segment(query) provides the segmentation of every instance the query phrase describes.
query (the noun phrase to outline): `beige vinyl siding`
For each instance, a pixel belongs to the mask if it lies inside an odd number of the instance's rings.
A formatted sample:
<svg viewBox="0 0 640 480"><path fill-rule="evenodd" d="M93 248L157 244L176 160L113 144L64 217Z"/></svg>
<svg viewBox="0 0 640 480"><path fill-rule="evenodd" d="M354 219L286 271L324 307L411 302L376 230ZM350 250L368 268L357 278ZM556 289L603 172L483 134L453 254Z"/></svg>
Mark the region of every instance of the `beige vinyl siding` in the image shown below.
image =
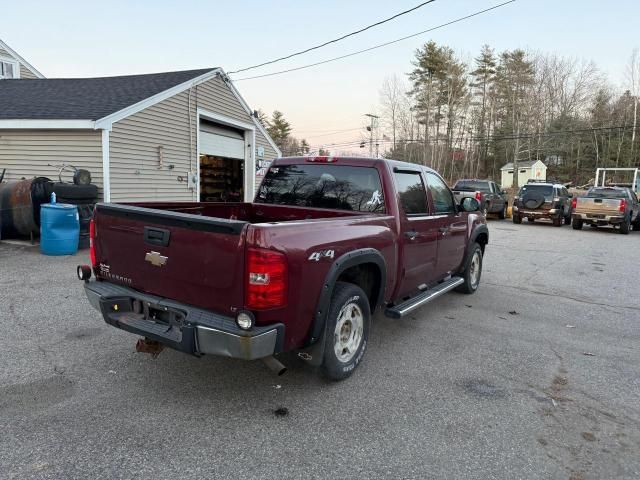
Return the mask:
<svg viewBox="0 0 640 480"><path fill-rule="evenodd" d="M115 123L110 136L110 152L111 200L116 202L144 200L175 201L196 201L196 192L187 188L187 172L197 170L197 109L199 108L246 123L252 123L252 119L224 82L217 77L193 88L190 96L188 91L183 92ZM256 129L256 143L265 147L265 159L275 158L276 152L268 143L265 137ZM159 147L163 147L163 167L159 169ZM191 99L191 108L189 108L189 95ZM189 118L191 113L191 135Z"/></svg>
<svg viewBox="0 0 640 480"><path fill-rule="evenodd" d="M193 147L190 151L188 92L183 92L115 123L110 134L110 174L111 198L112 202L165 200L180 201L191 201L196 197L187 187L187 173L195 167L195 163L190 161L191 151L195 159L195 129L193 136ZM163 148L163 168L159 167L159 147ZM195 110L192 110L193 117L195 122ZM178 177L183 177L184 181L178 181Z"/></svg>
<svg viewBox="0 0 640 480"><path fill-rule="evenodd" d="M102 198L102 163L101 132L92 130L15 130L1 129L0 134L0 170L7 168L5 180L17 180L42 176L57 180L58 176L58 169L47 165L53 165L65 163L89 170L92 176L93 181L98 187ZM71 180L71 174L63 175L63 179Z"/></svg>
<svg viewBox="0 0 640 480"><path fill-rule="evenodd" d="M0 47L0 57L10 58L14 60L19 63L20 73L20 79L34 79L38 77L27 68L8 52L4 49Z"/></svg>
<svg viewBox="0 0 640 480"><path fill-rule="evenodd" d="M20 78L23 79L35 79L39 78L32 72L22 64L20 64Z"/></svg>

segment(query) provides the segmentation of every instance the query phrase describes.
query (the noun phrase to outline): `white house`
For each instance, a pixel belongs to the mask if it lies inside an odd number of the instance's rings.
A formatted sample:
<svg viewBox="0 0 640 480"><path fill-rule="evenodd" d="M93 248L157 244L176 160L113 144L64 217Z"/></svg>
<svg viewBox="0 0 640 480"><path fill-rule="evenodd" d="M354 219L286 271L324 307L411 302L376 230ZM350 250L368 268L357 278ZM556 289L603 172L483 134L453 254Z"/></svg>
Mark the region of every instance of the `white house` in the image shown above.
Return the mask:
<svg viewBox="0 0 640 480"><path fill-rule="evenodd" d="M518 162L518 185L520 186L527 183L528 179L546 180L546 175L547 167L541 160L535 160L533 161L522 161ZM505 188L513 187L514 164L511 162L504 165L501 169L501 185Z"/></svg>

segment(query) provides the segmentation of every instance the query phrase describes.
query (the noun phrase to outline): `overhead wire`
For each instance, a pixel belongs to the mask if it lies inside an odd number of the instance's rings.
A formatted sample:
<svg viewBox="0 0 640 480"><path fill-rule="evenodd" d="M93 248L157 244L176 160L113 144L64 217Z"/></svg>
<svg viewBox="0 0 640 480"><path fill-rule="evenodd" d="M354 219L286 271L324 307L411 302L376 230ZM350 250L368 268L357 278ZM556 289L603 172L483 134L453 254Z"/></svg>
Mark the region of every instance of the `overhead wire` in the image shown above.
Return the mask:
<svg viewBox="0 0 640 480"><path fill-rule="evenodd" d="M233 71L227 73L231 74L238 73L272 64L319 49L328 45L335 43L373 28L393 20L401 16L405 15L436 1L437 0L427 0L416 6L398 13L392 16L374 23L355 31L349 33L337 38L330 40L318 45L272 60Z"/></svg>
<svg viewBox="0 0 640 480"><path fill-rule="evenodd" d="M502 3L473 13L447 22L413 34L380 44L371 47L321 61L301 66L274 72L254 76L232 79L233 82L262 78L293 72L321 65L347 58L364 53L390 45L451 25L488 12L515 2L517 0L509 0ZM228 73L238 73L240 70Z"/></svg>

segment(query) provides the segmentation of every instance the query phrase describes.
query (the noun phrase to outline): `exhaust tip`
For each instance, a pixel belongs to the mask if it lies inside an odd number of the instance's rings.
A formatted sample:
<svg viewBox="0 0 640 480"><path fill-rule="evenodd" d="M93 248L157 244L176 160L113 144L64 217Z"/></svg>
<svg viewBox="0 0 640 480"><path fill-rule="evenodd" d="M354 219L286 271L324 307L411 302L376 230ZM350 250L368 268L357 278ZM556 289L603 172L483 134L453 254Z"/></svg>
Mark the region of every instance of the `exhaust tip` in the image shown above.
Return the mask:
<svg viewBox="0 0 640 480"><path fill-rule="evenodd" d="M271 356L269 357L265 357L261 359L264 364L273 372L278 376L282 376L288 369L279 361L275 357Z"/></svg>

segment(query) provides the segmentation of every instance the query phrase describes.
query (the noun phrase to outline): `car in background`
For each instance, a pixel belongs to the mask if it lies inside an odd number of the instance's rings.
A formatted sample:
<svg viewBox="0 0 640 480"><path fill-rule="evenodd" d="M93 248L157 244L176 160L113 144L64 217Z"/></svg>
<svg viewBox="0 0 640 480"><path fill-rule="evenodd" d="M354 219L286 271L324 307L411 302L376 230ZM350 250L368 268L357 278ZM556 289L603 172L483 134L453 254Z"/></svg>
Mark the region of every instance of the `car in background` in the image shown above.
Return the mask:
<svg viewBox="0 0 640 480"><path fill-rule="evenodd" d="M497 213L500 219L504 219L507 213L508 201L506 193L501 187L494 182L489 180L467 179L459 179L452 189L457 203L461 202L463 198L470 197L475 198L480 204L482 213L486 216L489 213Z"/></svg>
<svg viewBox="0 0 640 480"><path fill-rule="evenodd" d="M585 223L594 226L610 226L617 227L622 234L628 234L633 224L634 230L640 230L640 207L637 196L629 187L592 187L584 196L573 199L572 227L579 231Z"/></svg>
<svg viewBox="0 0 640 480"><path fill-rule="evenodd" d="M560 226L571 223L572 205L572 194L568 192L565 186L558 183L543 181L529 180L519 191L513 202L512 219L514 224L520 224L524 218L531 222L540 219L546 219L551 220L554 226Z"/></svg>

